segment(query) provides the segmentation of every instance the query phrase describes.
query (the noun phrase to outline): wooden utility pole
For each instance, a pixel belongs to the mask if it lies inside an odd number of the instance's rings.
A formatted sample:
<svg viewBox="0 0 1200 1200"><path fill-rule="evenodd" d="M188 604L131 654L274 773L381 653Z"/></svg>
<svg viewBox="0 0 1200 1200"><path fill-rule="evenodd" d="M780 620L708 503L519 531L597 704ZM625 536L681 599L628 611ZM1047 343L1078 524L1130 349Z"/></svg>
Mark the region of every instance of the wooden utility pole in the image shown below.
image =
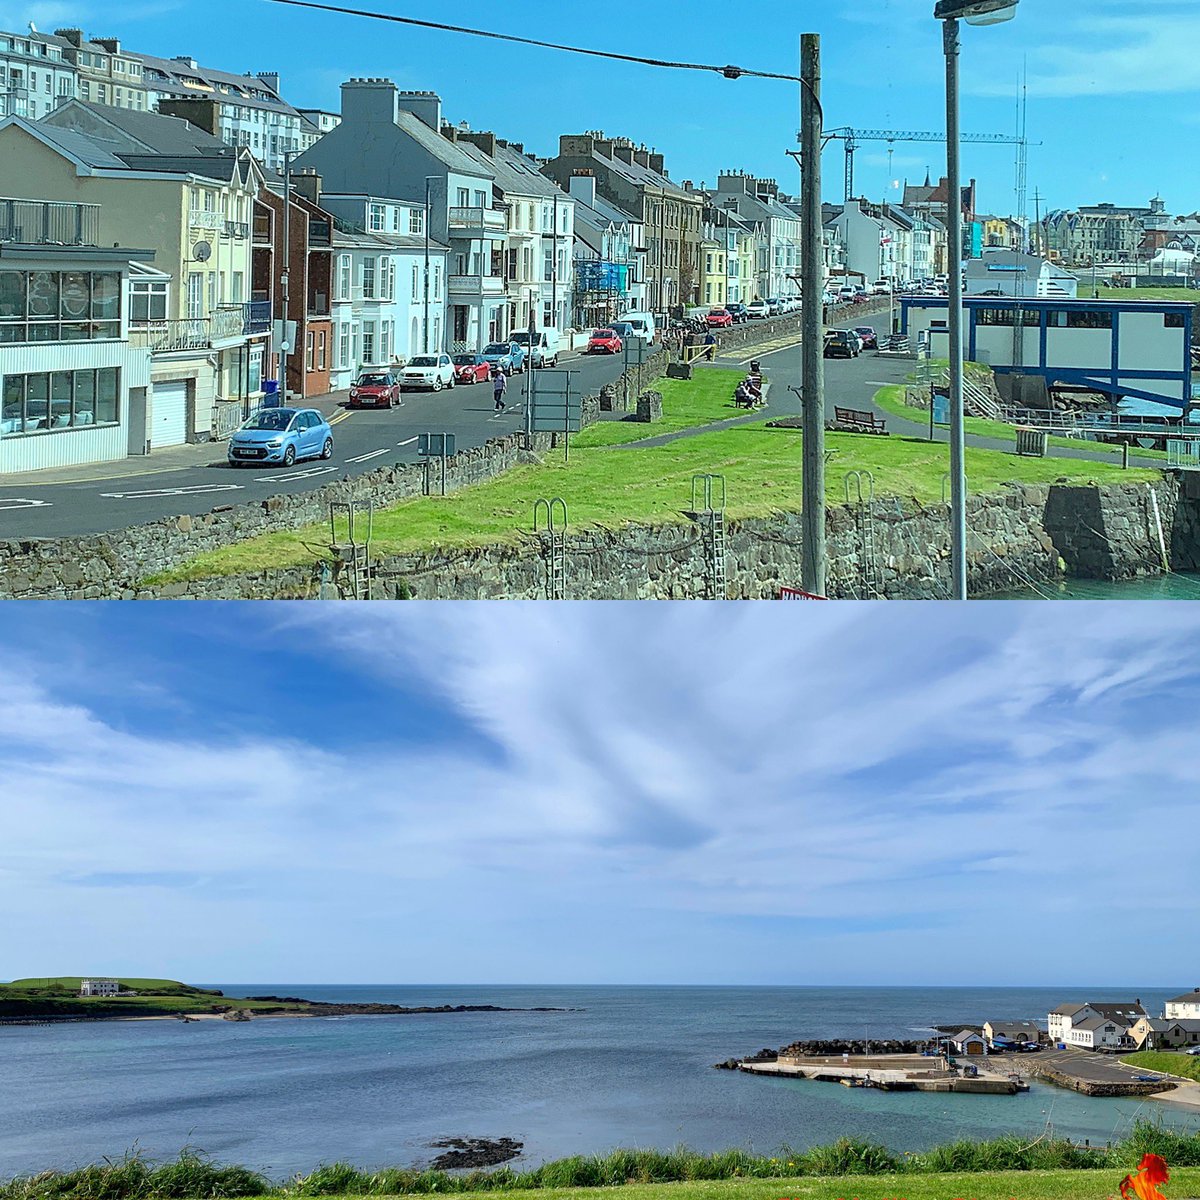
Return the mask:
<svg viewBox="0 0 1200 1200"><path fill-rule="evenodd" d="M826 527L824 440L824 265L821 196L821 162L823 115L820 102L820 35L803 33L801 40L801 196L802 414L803 455L802 468L802 589L818 597L826 594Z"/></svg>

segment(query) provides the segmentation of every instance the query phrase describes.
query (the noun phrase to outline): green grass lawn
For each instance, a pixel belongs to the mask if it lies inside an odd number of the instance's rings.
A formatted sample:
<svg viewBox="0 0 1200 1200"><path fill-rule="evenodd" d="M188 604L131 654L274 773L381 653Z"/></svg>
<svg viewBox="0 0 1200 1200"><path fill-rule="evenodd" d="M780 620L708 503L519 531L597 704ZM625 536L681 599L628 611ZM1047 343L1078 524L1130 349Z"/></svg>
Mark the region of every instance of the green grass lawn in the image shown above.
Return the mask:
<svg viewBox="0 0 1200 1200"><path fill-rule="evenodd" d="M730 1180L626 1185L620 1188L621 1200L809 1200L1016 1200L1115 1200L1123 1173L1111 1171L1071 1171L1067 1170L917 1175L844 1176ZM612 1188L558 1188L503 1192L514 1200L596 1200L612 1193ZM1200 1185L1200 1167L1173 1172L1167 1195L1192 1196ZM463 1192L461 1197L494 1197L494 1192Z"/></svg>
<svg viewBox="0 0 1200 1200"><path fill-rule="evenodd" d="M0 984L0 989L9 989L29 992L33 991L77 996L83 979L93 977L60 977L19 979L7 984ZM121 977L118 982L122 987L143 992L154 991L159 993L180 994L198 994L204 991L174 980Z"/></svg>
<svg viewBox="0 0 1200 1200"><path fill-rule="evenodd" d="M798 429L767 429L765 420L679 439L663 446L628 449L582 442L598 428L620 430L622 422L591 428L573 442L569 465L555 452L542 465L520 466L491 481L441 497L418 497L374 514L373 545L375 555L512 543L531 530L533 504L537 498L560 496L567 502L570 528L685 521L694 474L724 474L729 518L743 518L801 509L801 436ZM827 467L827 497L830 504L845 503L845 479L850 470L871 471L876 494L941 503L943 476L948 468L946 447L917 438L828 433L825 446L836 453ZM304 565L328 556L326 526L263 535L201 555L175 570L144 581L151 584ZM1062 479L1079 484L1148 481L1158 478L1153 471L1125 471L1107 463L1018 457L1012 454L967 448L966 465L972 492L993 491L1009 483L1047 483ZM702 374L725 378L723 385L696 377L694 393L662 380L665 410L670 405L674 427L725 416L720 389L729 394L739 372L714 370ZM667 425L640 426L640 437Z"/></svg>
<svg viewBox="0 0 1200 1200"><path fill-rule="evenodd" d="M571 450L610 445L616 445L720 421L746 413L746 409L737 409L733 402L733 392L743 372L723 368L698 366L691 380L659 378L651 386L663 395L663 420L648 424L627 420L601 421L590 426L571 439Z"/></svg>
<svg viewBox="0 0 1200 1200"><path fill-rule="evenodd" d="M1123 1056L1121 1061L1141 1068L1168 1073L1200 1081L1200 1056L1190 1056L1181 1052L1143 1051Z"/></svg>
<svg viewBox="0 0 1200 1200"><path fill-rule="evenodd" d="M1200 303L1200 293L1194 289L1178 287L1159 287L1119 288L1101 285L1094 289L1089 278L1081 278L1078 290L1079 299L1094 298L1120 300L1179 300L1195 304Z"/></svg>

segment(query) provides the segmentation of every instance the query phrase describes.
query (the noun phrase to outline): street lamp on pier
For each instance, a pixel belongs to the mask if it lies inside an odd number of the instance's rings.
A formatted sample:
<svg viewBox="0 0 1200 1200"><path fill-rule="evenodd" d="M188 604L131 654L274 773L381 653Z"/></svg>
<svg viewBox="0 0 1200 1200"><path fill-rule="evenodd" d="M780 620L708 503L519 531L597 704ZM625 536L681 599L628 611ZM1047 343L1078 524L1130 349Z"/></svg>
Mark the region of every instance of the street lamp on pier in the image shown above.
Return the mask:
<svg viewBox="0 0 1200 1200"><path fill-rule="evenodd" d="M947 156L947 192L949 383L951 518L951 597L957 599L967 599L966 538L966 483L964 457L962 223L959 105L959 19L974 25L989 25L1011 20L1020 0L936 0L934 18L943 21L943 37L946 66Z"/></svg>

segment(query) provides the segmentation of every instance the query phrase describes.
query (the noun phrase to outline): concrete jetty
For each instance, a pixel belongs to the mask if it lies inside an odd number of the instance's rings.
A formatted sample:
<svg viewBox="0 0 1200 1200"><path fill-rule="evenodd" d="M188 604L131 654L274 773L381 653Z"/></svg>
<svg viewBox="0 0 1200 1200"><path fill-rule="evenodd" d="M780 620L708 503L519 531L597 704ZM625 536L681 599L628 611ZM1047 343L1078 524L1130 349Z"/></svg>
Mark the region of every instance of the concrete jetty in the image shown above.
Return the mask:
<svg viewBox="0 0 1200 1200"><path fill-rule="evenodd" d="M976 1073L968 1076L949 1066L944 1058L907 1054L888 1055L782 1056L775 1062L741 1062L738 1069L747 1073L839 1083L848 1086L874 1087L887 1091L957 1092L975 1094L1013 1094L1028 1089L1028 1084L1018 1077L983 1063L969 1063Z"/></svg>

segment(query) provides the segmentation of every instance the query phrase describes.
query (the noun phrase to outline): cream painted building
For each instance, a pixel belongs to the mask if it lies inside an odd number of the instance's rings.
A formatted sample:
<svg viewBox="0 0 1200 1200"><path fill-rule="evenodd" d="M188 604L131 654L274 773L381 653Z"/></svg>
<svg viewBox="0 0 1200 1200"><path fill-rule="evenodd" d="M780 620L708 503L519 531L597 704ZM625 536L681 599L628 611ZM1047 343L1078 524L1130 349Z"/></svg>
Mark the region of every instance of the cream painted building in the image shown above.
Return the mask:
<svg viewBox="0 0 1200 1200"><path fill-rule="evenodd" d="M250 314L251 247L250 228L253 200L262 182L262 170L247 151L229 149L178 119L71 102L36 124L14 117L0 123L0 194L100 205L100 244L143 247L154 250L153 268L130 281L130 342L152 352L152 382L144 439L129 438L132 454L221 435L255 401L266 335L252 336Z"/></svg>

